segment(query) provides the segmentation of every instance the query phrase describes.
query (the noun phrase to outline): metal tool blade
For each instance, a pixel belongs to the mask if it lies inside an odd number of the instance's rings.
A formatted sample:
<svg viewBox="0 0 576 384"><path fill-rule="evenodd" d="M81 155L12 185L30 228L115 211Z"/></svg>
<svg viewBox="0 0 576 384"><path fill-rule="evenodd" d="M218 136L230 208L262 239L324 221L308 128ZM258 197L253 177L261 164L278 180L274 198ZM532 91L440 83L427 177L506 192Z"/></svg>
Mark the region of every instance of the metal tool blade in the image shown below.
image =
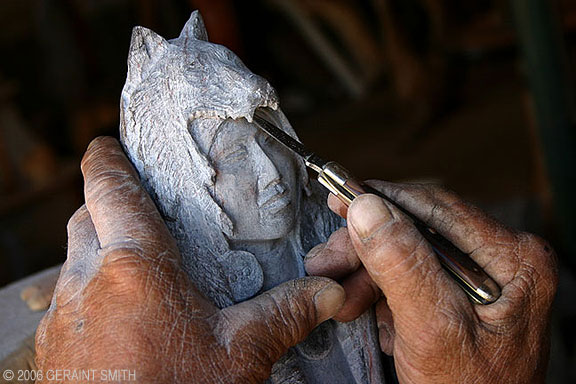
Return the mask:
<svg viewBox="0 0 576 384"><path fill-rule="evenodd" d="M307 166L320 173L327 162L322 159L315 154L298 141L257 113L254 113L254 121L268 134L293 152L301 156L305 161Z"/></svg>

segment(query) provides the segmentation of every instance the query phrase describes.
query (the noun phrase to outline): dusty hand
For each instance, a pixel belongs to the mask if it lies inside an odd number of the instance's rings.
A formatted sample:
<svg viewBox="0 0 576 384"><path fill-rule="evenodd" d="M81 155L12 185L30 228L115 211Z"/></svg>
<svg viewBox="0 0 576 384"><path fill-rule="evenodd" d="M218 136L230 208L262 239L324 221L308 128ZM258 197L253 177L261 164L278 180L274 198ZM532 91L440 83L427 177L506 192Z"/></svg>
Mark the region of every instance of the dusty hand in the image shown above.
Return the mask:
<svg viewBox="0 0 576 384"><path fill-rule="evenodd" d="M82 162L85 185L86 206L80 209L69 222L68 258L62 270L55 292L55 300L40 326L36 336L37 364L42 371L65 369L126 369L135 371L137 382L249 383L262 381L269 376L272 364L284 354L288 348L303 340L313 328L336 313L344 300L344 292L339 285L326 278L307 278L289 282L246 302L220 310L199 293L182 269L177 248L153 203L141 187L135 173L115 139L101 137L91 144Z"/></svg>
<svg viewBox="0 0 576 384"><path fill-rule="evenodd" d="M401 383L543 383L548 357L548 326L550 310L557 283L555 256L549 245L536 236L511 230L494 221L479 210L466 204L453 194L436 187L375 182L370 184L397 201L466 252L502 286L502 297L492 305L484 306L472 304L463 292L441 267L430 247L410 222L396 209L374 195L360 196L348 209L333 196L329 197L329 205L335 212L348 219L348 227L335 232L326 244L319 245L310 252L306 261L308 274L326 276L341 280L348 299L335 319L350 322L375 302L383 351L394 356L398 376Z"/></svg>

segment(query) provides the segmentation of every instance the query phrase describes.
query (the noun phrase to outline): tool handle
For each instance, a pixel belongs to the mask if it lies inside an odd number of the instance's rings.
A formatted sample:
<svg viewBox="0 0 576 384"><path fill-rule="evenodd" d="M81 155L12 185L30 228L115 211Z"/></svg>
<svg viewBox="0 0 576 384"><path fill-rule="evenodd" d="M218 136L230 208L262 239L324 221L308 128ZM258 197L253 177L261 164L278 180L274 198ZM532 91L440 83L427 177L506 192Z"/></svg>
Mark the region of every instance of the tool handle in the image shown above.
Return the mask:
<svg viewBox="0 0 576 384"><path fill-rule="evenodd" d="M396 202L379 191L365 184L355 181L344 168L335 163L328 163L319 177L319 181L348 206L358 196L365 193L369 193L379 196L394 206L408 217L431 246L443 266L460 286L477 304L491 304L500 297L501 291L496 283L470 256L459 249L443 236Z"/></svg>

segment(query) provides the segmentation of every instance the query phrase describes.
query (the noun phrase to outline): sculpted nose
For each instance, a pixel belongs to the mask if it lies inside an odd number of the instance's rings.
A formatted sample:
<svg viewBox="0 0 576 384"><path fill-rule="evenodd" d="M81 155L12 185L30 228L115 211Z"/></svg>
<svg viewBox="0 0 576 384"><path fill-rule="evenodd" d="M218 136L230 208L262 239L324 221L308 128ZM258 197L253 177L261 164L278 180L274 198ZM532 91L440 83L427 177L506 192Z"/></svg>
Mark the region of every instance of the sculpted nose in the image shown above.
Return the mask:
<svg viewBox="0 0 576 384"><path fill-rule="evenodd" d="M277 167L268 155L258 146L260 152L260 156L257 156L257 166L256 168L258 172L258 188L261 192L268 187L271 183L275 182L280 181L281 175Z"/></svg>

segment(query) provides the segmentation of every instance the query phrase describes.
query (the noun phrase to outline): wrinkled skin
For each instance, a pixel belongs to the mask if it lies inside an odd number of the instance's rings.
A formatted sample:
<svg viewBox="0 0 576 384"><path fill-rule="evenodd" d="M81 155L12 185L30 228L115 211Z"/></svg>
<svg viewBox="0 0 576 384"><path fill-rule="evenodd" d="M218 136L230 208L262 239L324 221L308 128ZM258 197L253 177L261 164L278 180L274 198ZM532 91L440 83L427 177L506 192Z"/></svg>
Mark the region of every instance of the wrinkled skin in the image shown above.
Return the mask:
<svg viewBox="0 0 576 384"><path fill-rule="evenodd" d="M36 339L38 369L135 369L138 382L250 383L263 381L270 373L271 365L291 346L302 340L317 324L335 315L342 322L354 319L375 302L383 351L393 354L400 383L538 383L544 380L548 350L548 324L550 307L558 280L552 249L536 236L507 229L450 193L433 187L376 182L373 186L390 195L473 257L501 286L504 295L491 306L475 306L441 268L428 245L402 214L371 194L360 197L347 209L332 196L328 203L335 212L348 219L348 228L335 232L328 242L313 249L306 260L307 272L340 280L349 297L345 303L343 288L326 278L310 277L289 282L244 303L220 310L200 295L181 268L178 251L152 201L141 188L137 176L114 139L104 138L93 141L82 163L85 180L86 207L79 210L70 221L68 257L55 290L55 301L40 325Z"/></svg>
<svg viewBox="0 0 576 384"><path fill-rule="evenodd" d="M537 236L508 229L448 191L432 186L387 183L376 181L369 183L401 204L466 252L502 286L502 297L493 304L486 306L472 304L460 288L445 273L429 246L405 216L392 206L373 195L359 196L348 209L333 196L327 201L332 210L348 220L348 228L343 228L333 234L327 243L315 247L307 256L306 267L309 274L325 276L340 280L347 294L347 300L335 319L346 322L353 319L375 302L383 352L393 355L400 383L544 383L549 347L548 333L550 309L557 286L557 273L554 253L548 244Z"/></svg>
<svg viewBox="0 0 576 384"><path fill-rule="evenodd" d="M182 269L177 248L152 201L142 188L134 170L124 155L117 141L111 138L98 138L91 143L82 162L86 204L69 221L68 259L63 267L55 292L55 301L40 325L36 336L37 364L39 370L76 369L126 369L135 371L138 383L192 382L197 383L250 383L261 382L270 375L271 367L289 348L302 340L320 323L336 314L344 301L344 292L338 284L327 278L309 277L285 283L251 300L220 310L199 293Z"/></svg>

